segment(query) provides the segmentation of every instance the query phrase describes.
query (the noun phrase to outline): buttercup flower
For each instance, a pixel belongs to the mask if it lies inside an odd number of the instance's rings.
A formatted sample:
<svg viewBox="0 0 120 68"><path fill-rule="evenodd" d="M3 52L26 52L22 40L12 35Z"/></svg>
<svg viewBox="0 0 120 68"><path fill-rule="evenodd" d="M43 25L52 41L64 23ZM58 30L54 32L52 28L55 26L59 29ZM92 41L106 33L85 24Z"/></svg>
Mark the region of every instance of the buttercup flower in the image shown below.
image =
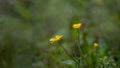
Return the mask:
<svg viewBox="0 0 120 68"><path fill-rule="evenodd" d="M77 29L81 27L82 23L77 23L79 24L73 24L73 28L76 28Z"/></svg>
<svg viewBox="0 0 120 68"><path fill-rule="evenodd" d="M62 39L61 38L64 36L62 35L56 35L55 37L51 38L50 37L50 42L53 43L58 41Z"/></svg>
<svg viewBox="0 0 120 68"><path fill-rule="evenodd" d="M93 45L96 49L98 47L98 43L94 43Z"/></svg>
<svg viewBox="0 0 120 68"><path fill-rule="evenodd" d="M53 43L57 40L54 38L50 38L50 42Z"/></svg>
<svg viewBox="0 0 120 68"><path fill-rule="evenodd" d="M56 41L58 41L64 36L60 35L56 35L55 37Z"/></svg>

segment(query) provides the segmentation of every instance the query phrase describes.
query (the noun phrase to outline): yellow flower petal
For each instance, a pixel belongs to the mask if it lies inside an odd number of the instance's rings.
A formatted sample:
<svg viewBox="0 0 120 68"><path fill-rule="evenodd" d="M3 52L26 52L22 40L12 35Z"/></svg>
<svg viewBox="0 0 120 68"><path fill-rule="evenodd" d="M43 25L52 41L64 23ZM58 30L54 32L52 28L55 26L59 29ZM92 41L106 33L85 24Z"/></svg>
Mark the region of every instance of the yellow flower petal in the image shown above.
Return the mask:
<svg viewBox="0 0 120 68"><path fill-rule="evenodd" d="M62 35L56 35L56 36L52 38L51 37L49 41L52 43L56 42L60 40L62 40L60 39L64 36Z"/></svg>
<svg viewBox="0 0 120 68"><path fill-rule="evenodd" d="M96 49L98 47L98 43L94 43L93 45Z"/></svg>
<svg viewBox="0 0 120 68"><path fill-rule="evenodd" d="M57 40L54 38L50 38L49 42L50 41L52 43L53 43Z"/></svg>
<svg viewBox="0 0 120 68"><path fill-rule="evenodd" d="M56 41L58 41L64 36L62 35L56 35L55 37Z"/></svg>
<svg viewBox="0 0 120 68"><path fill-rule="evenodd" d="M77 28L77 29L81 27L82 23L77 23L79 24L73 24L73 28Z"/></svg>

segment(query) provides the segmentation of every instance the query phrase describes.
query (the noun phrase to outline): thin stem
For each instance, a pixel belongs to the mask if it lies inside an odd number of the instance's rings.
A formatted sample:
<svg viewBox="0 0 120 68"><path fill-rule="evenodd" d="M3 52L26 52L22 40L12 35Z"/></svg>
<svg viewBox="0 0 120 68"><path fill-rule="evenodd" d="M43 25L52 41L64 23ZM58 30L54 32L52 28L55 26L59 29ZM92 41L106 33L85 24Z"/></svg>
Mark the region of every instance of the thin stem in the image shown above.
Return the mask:
<svg viewBox="0 0 120 68"><path fill-rule="evenodd" d="M77 62L68 52L62 45L60 42L58 42L61 47L70 58L74 60L72 61L75 61L77 64Z"/></svg>
<svg viewBox="0 0 120 68"><path fill-rule="evenodd" d="M77 63L75 63L75 67L77 68L77 66L78 68Z"/></svg>
<svg viewBox="0 0 120 68"><path fill-rule="evenodd" d="M78 64L79 68L80 68L80 64L79 66L80 62L80 58L79 60L80 54L80 44L79 46L80 38L80 34L79 36L80 33L78 28L77 30L77 34L78 38L77 36L78 42L78 52L79 50L78 59Z"/></svg>
<svg viewBox="0 0 120 68"><path fill-rule="evenodd" d="M80 38L80 34L79 36L80 33L78 28L77 31L77 38L78 48L79 54L78 55L80 58L80 44L79 46Z"/></svg>

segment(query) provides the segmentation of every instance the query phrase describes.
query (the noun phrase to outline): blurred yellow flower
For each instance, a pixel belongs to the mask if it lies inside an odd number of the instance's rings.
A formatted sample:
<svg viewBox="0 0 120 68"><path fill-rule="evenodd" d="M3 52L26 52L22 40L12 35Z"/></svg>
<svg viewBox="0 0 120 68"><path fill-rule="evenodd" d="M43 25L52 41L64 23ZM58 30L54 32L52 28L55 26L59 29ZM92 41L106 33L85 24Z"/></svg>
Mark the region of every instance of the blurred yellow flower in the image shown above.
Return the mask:
<svg viewBox="0 0 120 68"><path fill-rule="evenodd" d="M61 38L64 36L62 35L56 35L55 37L51 38L50 37L50 42L53 43L58 41L62 39Z"/></svg>
<svg viewBox="0 0 120 68"><path fill-rule="evenodd" d="M57 40L54 38L50 38L49 42L50 41L52 43L53 43Z"/></svg>
<svg viewBox="0 0 120 68"><path fill-rule="evenodd" d="M62 35L56 35L55 37L56 41L58 41L64 36Z"/></svg>
<svg viewBox="0 0 120 68"><path fill-rule="evenodd" d="M94 43L93 45L96 49L98 47L98 43Z"/></svg>
<svg viewBox="0 0 120 68"><path fill-rule="evenodd" d="M77 29L81 27L82 23L77 23L79 24L73 24L73 28L76 28Z"/></svg>

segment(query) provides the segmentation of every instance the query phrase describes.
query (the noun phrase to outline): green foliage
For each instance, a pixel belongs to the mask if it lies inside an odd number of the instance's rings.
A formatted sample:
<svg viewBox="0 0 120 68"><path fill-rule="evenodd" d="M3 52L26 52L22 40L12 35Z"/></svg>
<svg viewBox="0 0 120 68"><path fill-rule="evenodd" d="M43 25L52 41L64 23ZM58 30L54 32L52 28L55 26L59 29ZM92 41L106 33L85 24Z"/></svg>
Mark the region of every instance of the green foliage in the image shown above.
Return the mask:
<svg viewBox="0 0 120 68"><path fill-rule="evenodd" d="M76 31L71 28L72 24L75 23L81 22L85 25L81 28L80 33L80 41L83 48L83 59L82 57L78 58L80 59L83 67L87 64L84 62L90 63L90 65L94 63L96 66L100 67L106 65L106 66L110 66L110 65L114 68L115 64L118 68L120 67L120 57L119 53L120 53L119 49L120 41L120 10L119 5L120 7L120 1L118 0L65 0L0 0L0 68L70 68L75 67L75 65L71 59L61 50L58 52L59 47L54 48L54 46L52 45L48 45L48 40L53 34L57 34L59 33L64 35L63 41L64 43L65 41L64 46L70 54L74 56L77 52L77 51L74 46L77 41L76 38ZM94 49L93 51L91 46L96 40L100 44L99 53L94 53ZM100 53L102 53L99 57L98 55L96 55ZM87 54L85 53L89 51L91 51ZM104 40L104 42L99 41L101 40ZM99 58L95 58L95 56L98 56L98 57ZM90 58L85 58L87 56ZM99 64L103 63L101 66ZM108 61L108 63L105 62Z"/></svg>

